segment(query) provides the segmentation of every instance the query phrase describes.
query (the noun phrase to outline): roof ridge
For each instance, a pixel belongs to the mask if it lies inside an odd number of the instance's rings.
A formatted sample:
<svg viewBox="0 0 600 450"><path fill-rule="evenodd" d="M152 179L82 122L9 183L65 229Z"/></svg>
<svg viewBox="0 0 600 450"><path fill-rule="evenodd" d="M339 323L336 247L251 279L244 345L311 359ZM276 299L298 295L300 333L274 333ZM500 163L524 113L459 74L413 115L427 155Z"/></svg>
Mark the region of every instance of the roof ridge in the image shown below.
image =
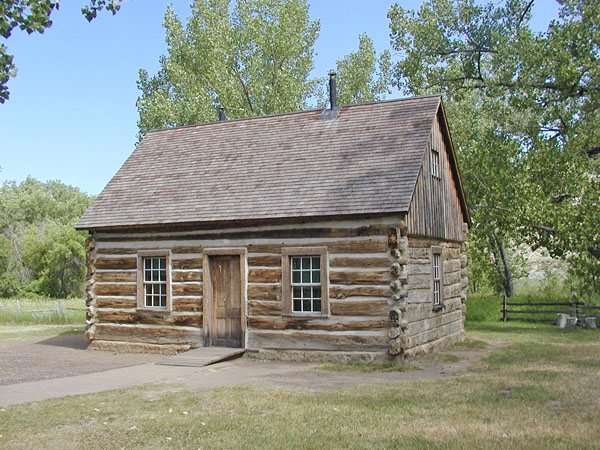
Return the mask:
<svg viewBox="0 0 600 450"><path fill-rule="evenodd" d="M169 131L197 127L216 125L214 126L235 122L263 119L291 115L306 114L324 110L325 108L315 108L305 110L280 113L276 113L259 116L254 116L230 119L222 121L217 120L212 122L204 122L193 124L170 127L158 128L149 130L146 134L152 133ZM339 105L340 108L351 108L363 106L384 104L396 102L400 102L418 99L438 97L436 98L441 98L441 94L428 94L426 95L412 96L390 99L351 104Z"/></svg>

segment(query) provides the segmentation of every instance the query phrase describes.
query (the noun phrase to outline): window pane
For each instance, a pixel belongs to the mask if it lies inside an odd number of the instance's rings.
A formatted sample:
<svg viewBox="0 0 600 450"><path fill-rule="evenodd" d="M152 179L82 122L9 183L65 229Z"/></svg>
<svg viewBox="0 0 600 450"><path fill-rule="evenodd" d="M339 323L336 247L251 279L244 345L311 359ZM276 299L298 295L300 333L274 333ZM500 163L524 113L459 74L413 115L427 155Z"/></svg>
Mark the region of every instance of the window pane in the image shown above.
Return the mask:
<svg viewBox="0 0 600 450"><path fill-rule="evenodd" d="M299 271L293 271L292 274L292 283L299 283L301 282L301 278L300 273Z"/></svg>
<svg viewBox="0 0 600 450"><path fill-rule="evenodd" d="M145 281L151 281L151 270L144 270L144 277Z"/></svg>
<svg viewBox="0 0 600 450"><path fill-rule="evenodd" d="M311 312L311 301L309 300L303 300L303 311L307 312Z"/></svg>
<svg viewBox="0 0 600 450"><path fill-rule="evenodd" d="M161 298L161 301L160 306L162 307L166 307L166 295L161 295L160 300Z"/></svg>
<svg viewBox="0 0 600 450"><path fill-rule="evenodd" d="M314 300L313 303L313 311L316 312L321 312L321 300Z"/></svg>
<svg viewBox="0 0 600 450"><path fill-rule="evenodd" d="M166 258L160 258L159 260L160 264L160 266L159 264L160 269L165 270L166 268Z"/></svg>
<svg viewBox="0 0 600 450"><path fill-rule="evenodd" d="M312 282L315 283L320 283L321 280L320 275L320 271L313 271L312 274Z"/></svg>
<svg viewBox="0 0 600 450"><path fill-rule="evenodd" d="M293 259L292 257L292 268L295 270L297 270L301 268L301 258L294 257Z"/></svg>
<svg viewBox="0 0 600 450"><path fill-rule="evenodd" d="M303 298L312 298L311 293L311 287L304 287L303 290Z"/></svg>
<svg viewBox="0 0 600 450"><path fill-rule="evenodd" d="M157 270L152 270L152 281L159 281L159 271Z"/></svg>
<svg viewBox="0 0 600 450"><path fill-rule="evenodd" d="M299 287L293 287L293 297L294 299L299 298L301 298L301 288Z"/></svg>
<svg viewBox="0 0 600 450"><path fill-rule="evenodd" d="M310 283L310 276L311 272L309 271L303 271L302 274L302 283Z"/></svg>
<svg viewBox="0 0 600 450"><path fill-rule="evenodd" d="M301 300L294 300L293 303L293 311L296 312L300 312L302 304L301 305Z"/></svg>
<svg viewBox="0 0 600 450"><path fill-rule="evenodd" d="M151 259L149 258L144 258L144 265L146 270L150 270L151 268Z"/></svg>
<svg viewBox="0 0 600 450"><path fill-rule="evenodd" d="M166 281L166 271L165 269L161 269L159 272L160 277L159 281L164 282Z"/></svg>
<svg viewBox="0 0 600 450"><path fill-rule="evenodd" d="M310 269L310 264L311 258L302 258L302 269Z"/></svg>
<svg viewBox="0 0 600 450"><path fill-rule="evenodd" d="M312 268L315 269L320 269L320 257L313 257L312 260Z"/></svg>
<svg viewBox="0 0 600 450"><path fill-rule="evenodd" d="M321 288L319 287L314 287L313 290L313 298L318 299L322 298L321 297Z"/></svg>

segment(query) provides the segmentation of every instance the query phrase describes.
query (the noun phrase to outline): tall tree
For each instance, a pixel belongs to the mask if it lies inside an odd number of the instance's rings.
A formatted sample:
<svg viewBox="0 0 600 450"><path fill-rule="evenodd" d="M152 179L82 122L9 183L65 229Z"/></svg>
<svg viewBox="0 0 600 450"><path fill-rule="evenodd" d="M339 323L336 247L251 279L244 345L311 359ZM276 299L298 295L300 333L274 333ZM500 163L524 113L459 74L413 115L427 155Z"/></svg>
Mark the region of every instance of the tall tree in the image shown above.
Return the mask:
<svg viewBox="0 0 600 450"><path fill-rule="evenodd" d="M588 157L586 150L600 145L600 131L597 126L600 111L600 3L583 0L559 0L559 18L551 22L546 32L534 32L530 26L532 0L508 0L499 4L492 2L482 4L473 0L428 0L416 11L407 11L395 4L389 12L393 48L404 56L395 66L395 82L411 93L420 94L434 91L444 93L459 150L460 162L465 171L466 190L475 219L494 251L493 240L499 234L505 234L505 240L527 241L534 246L546 246L555 256L570 256L575 268L583 260L592 274L600 275L600 215L596 212L600 199L598 161Z"/></svg>
<svg viewBox="0 0 600 450"><path fill-rule="evenodd" d="M91 198L76 188L57 181L42 183L33 178L28 178L21 183L5 182L0 188L0 296L12 296L30 293L52 297L78 296L82 294L85 268L85 256L84 243L88 233L74 230L73 226L91 202Z"/></svg>
<svg viewBox="0 0 600 450"><path fill-rule="evenodd" d="M364 33L359 35L359 45L357 50L349 53L336 61L338 100L340 104L349 104L369 102L382 100L389 91L391 80L391 56L388 50L383 51L379 56L374 48L373 41Z"/></svg>
<svg viewBox="0 0 600 450"><path fill-rule="evenodd" d="M59 9L59 0L2 0L0 7L0 35L5 40L10 37L14 29L18 28L30 34L35 32L42 33L53 24L50 17L53 12ZM0 103L4 103L9 97L9 91L7 86L8 80L16 75L17 69L13 62L14 56L7 53L7 47L0 42ZM104 9L111 11L113 15L120 9L120 0L91 0L81 9L82 13L89 22L96 17L98 12Z"/></svg>
<svg viewBox="0 0 600 450"><path fill-rule="evenodd" d="M310 21L307 0L238 0L231 6L231 0L194 0L191 6L191 15L184 26L171 7L167 9L164 23L168 53L160 58L160 71L152 77L144 69L140 70L138 85L141 93L137 103L139 114L138 124L140 138L150 129L184 125L215 120L216 106L225 107L229 117L235 118L294 111L305 107L307 99L316 92L316 81L308 78L313 66L313 46L320 30L319 20Z"/></svg>

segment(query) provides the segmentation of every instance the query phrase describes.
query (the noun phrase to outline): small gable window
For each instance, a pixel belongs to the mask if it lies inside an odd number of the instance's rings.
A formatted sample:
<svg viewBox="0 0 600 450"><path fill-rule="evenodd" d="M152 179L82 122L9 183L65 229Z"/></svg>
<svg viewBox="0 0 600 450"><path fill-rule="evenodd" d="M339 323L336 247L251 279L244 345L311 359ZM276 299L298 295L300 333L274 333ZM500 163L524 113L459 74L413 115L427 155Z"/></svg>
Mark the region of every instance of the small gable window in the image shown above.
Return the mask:
<svg viewBox="0 0 600 450"><path fill-rule="evenodd" d="M138 295L137 304L138 308L159 309L170 309L170 281L169 258L168 252L140 252L138 255L138 280L137 287Z"/></svg>
<svg viewBox="0 0 600 450"><path fill-rule="evenodd" d="M283 308L284 314L294 315L319 316L328 315L328 297L327 250L323 248L283 248L282 253L283 285L283 293L282 298L284 303Z"/></svg>
<svg viewBox="0 0 600 450"><path fill-rule="evenodd" d="M433 309L441 309L443 300L442 281L442 268L441 247L432 247L431 259L432 263L431 271L432 277L432 291Z"/></svg>
<svg viewBox="0 0 600 450"><path fill-rule="evenodd" d="M431 172L432 176L437 178L441 178L440 169L440 155L438 150L432 148L431 153Z"/></svg>

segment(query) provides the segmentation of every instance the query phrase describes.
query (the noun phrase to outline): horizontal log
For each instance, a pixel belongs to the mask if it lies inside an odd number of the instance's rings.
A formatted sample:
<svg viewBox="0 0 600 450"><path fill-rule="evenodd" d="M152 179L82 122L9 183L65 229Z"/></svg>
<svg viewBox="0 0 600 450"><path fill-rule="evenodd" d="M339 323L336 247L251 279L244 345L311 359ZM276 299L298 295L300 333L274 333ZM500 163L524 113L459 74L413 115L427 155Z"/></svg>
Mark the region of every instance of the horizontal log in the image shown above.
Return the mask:
<svg viewBox="0 0 600 450"><path fill-rule="evenodd" d="M378 271L370 270L372 271L364 270L362 271L350 272L330 271L329 276L330 282L333 284L345 284L349 285L366 284L378 285L379 284L387 284L393 279L389 270Z"/></svg>
<svg viewBox="0 0 600 450"><path fill-rule="evenodd" d="M128 236L110 237L103 238L101 235L97 237L97 241L124 242L147 241L167 240L171 241L182 240L225 240L272 239L326 238L337 238L371 236L386 236L391 233L394 233L394 229L388 225L370 225L351 228L337 228L333 227L311 228L294 228L263 230L225 232L212 232L208 231L203 233L179 235L165 234L156 233L158 234L141 236L133 234Z"/></svg>
<svg viewBox="0 0 600 450"><path fill-rule="evenodd" d="M267 300L280 301L282 288L280 284L275 284L271 285L265 284L249 284L247 288L247 296L249 300Z"/></svg>
<svg viewBox="0 0 600 450"><path fill-rule="evenodd" d="M464 329L462 318L461 317L454 321L433 329L427 330L416 335L408 336L407 345L410 348L428 343L452 334L459 332ZM410 324L408 329L410 334Z"/></svg>
<svg viewBox="0 0 600 450"><path fill-rule="evenodd" d="M168 326L162 326L114 324L95 324L95 339L106 340L163 344L192 344L201 345L203 332L201 328L194 327Z"/></svg>
<svg viewBox="0 0 600 450"><path fill-rule="evenodd" d="M352 296L364 296L368 297L372 296L379 297L391 297L391 290L389 287L367 286L330 286L329 293L329 297L333 299L343 299Z"/></svg>
<svg viewBox="0 0 600 450"><path fill-rule="evenodd" d="M203 285L195 283L185 283L177 284L173 283L172 286L172 295L177 296L201 296L203 293Z"/></svg>
<svg viewBox="0 0 600 450"><path fill-rule="evenodd" d="M172 307L173 311L188 312L199 312L203 311L203 296L190 296L186 297L172 297Z"/></svg>
<svg viewBox="0 0 600 450"><path fill-rule="evenodd" d="M202 256L197 258L179 259L172 258L171 263L172 268L175 269L189 270L190 269L203 269L203 260Z"/></svg>
<svg viewBox="0 0 600 450"><path fill-rule="evenodd" d="M112 283L121 282L136 282L137 278L137 272L96 272L94 278L96 282L114 282Z"/></svg>
<svg viewBox="0 0 600 450"><path fill-rule="evenodd" d="M521 317L517 318L508 318L507 316L506 321L517 321L538 322L555 322L556 318L525 318Z"/></svg>
<svg viewBox="0 0 600 450"><path fill-rule="evenodd" d="M339 316L335 318L326 319L318 318L312 319L275 316L253 316L248 318L248 325L249 329L271 330L312 330L335 331L366 330L386 329L389 328L389 320L387 317L383 318L343 318Z"/></svg>
<svg viewBox="0 0 600 450"><path fill-rule="evenodd" d="M249 255L247 259L248 265L250 267L254 266L257 267L281 267L282 259L281 255L257 255L253 256Z"/></svg>
<svg viewBox="0 0 600 450"><path fill-rule="evenodd" d="M130 284L110 283L102 284L96 283L94 286L94 291L97 296L120 296L137 295L137 288L136 284Z"/></svg>
<svg viewBox="0 0 600 450"><path fill-rule="evenodd" d="M174 314L166 312L139 310L134 311L120 310L117 309L113 310L98 309L96 313L97 321L101 323L120 323L143 324L151 324L202 327L202 313L194 312L195 313Z"/></svg>
<svg viewBox="0 0 600 450"><path fill-rule="evenodd" d="M97 308L135 308L137 305L136 297L108 297L98 296L96 299L96 304L95 304Z"/></svg>
<svg viewBox="0 0 600 450"><path fill-rule="evenodd" d="M202 282L203 278L203 273L196 271L171 271L171 278L172 282Z"/></svg>
<svg viewBox="0 0 600 450"><path fill-rule="evenodd" d="M330 268L386 268L391 265L390 259L387 257L332 257L330 261Z"/></svg>
<svg viewBox="0 0 600 450"><path fill-rule="evenodd" d="M98 270L106 269L107 270L120 270L137 269L137 258L133 257L134 258L98 258L94 263L94 267Z"/></svg>
<svg viewBox="0 0 600 450"><path fill-rule="evenodd" d="M388 339L385 331L377 332L319 332L288 330L276 331L266 331L248 330L248 348L304 350L336 350L359 351L363 350L378 351L384 351L388 345Z"/></svg>
<svg viewBox="0 0 600 450"><path fill-rule="evenodd" d="M329 304L331 315L358 316L382 316L387 317L389 313L390 307L385 299L378 298L372 298L374 299L356 300L338 300L332 299Z"/></svg>
<svg viewBox="0 0 600 450"><path fill-rule="evenodd" d="M281 283L281 270L277 268L269 269L260 269L250 268L248 272L248 282L253 283Z"/></svg>
<svg viewBox="0 0 600 450"><path fill-rule="evenodd" d="M439 328L451 323L462 319L462 310L455 310L450 312L441 312L420 320L412 321L408 318L409 324L406 331L408 335L416 335L423 332Z"/></svg>
<svg viewBox="0 0 600 450"><path fill-rule="evenodd" d="M140 247L107 247L99 248L96 250L98 254L109 255L119 254L120 255L136 254L140 251L156 251L171 250L171 254L185 254L196 253L200 254L203 252L203 248L199 245L177 246L169 246L161 245L158 242L158 245L151 245ZM152 238L144 237L137 237L136 240L145 241L152 241ZM121 242L121 239L113 239L111 238L106 241L115 242ZM165 240L173 241L172 237L167 239L160 239Z"/></svg>
<svg viewBox="0 0 600 450"><path fill-rule="evenodd" d="M281 315L282 311L282 306L281 302L272 301L254 300L248 299L248 316L270 316Z"/></svg>
<svg viewBox="0 0 600 450"><path fill-rule="evenodd" d="M288 244L250 244L247 246L249 253L281 253L282 247L327 247L330 253L382 253L388 251L387 237L379 239L366 239L354 241L341 241L325 242L315 241L299 244L300 243Z"/></svg>

